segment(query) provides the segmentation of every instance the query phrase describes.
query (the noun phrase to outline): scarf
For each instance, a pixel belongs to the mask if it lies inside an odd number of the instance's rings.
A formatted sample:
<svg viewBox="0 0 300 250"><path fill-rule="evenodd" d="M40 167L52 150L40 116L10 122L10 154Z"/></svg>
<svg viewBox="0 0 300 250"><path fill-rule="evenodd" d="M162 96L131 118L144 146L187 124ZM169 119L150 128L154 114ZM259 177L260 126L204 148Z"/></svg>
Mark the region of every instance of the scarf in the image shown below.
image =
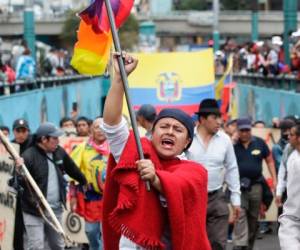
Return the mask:
<svg viewBox="0 0 300 250"><path fill-rule="evenodd" d="M207 183L207 172L202 166L194 162L176 159L170 160L160 160L150 141L145 138L141 139L145 158L151 159L154 164L163 189L163 195L167 202L167 210L168 218L165 218L164 208L160 205L159 194L152 186L151 193L146 190L145 183L141 180L136 168L135 162L139 159L133 134L131 132L118 164L116 164L111 154L109 159L106 183L104 192L103 211L103 226L104 250L115 250L119 249L119 240L122 235L139 245L147 249L164 249L164 245L161 241L162 236L165 229L165 222L169 221L172 245L174 250L211 250L207 236L206 229Z"/></svg>
<svg viewBox="0 0 300 250"><path fill-rule="evenodd" d="M100 155L108 155L109 153L109 148L108 143L109 142L105 141L101 144L100 145L95 143L93 139L91 137L88 142L88 145L92 146Z"/></svg>

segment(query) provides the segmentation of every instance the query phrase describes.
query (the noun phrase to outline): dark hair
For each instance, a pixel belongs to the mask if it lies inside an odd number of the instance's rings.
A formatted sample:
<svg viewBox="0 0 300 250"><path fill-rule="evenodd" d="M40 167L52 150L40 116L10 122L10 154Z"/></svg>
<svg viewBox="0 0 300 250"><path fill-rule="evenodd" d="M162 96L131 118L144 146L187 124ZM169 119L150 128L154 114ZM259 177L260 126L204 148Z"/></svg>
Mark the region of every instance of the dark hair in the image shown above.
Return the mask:
<svg viewBox="0 0 300 250"><path fill-rule="evenodd" d="M76 125L79 123L77 122L84 121L90 126L92 123L92 121L86 117L84 116L79 117L76 121Z"/></svg>
<svg viewBox="0 0 300 250"><path fill-rule="evenodd" d="M6 132L10 133L10 131L9 127L5 126L0 126L0 130L3 131L8 131Z"/></svg>
<svg viewBox="0 0 300 250"><path fill-rule="evenodd" d="M254 122L253 125L254 126L258 124L263 124L265 126L266 125L264 121L260 120L258 120Z"/></svg>
<svg viewBox="0 0 300 250"><path fill-rule="evenodd" d="M292 128L295 128L296 132L296 136L299 137L300 135L300 124L298 123Z"/></svg>
<svg viewBox="0 0 300 250"><path fill-rule="evenodd" d="M39 137L35 134L34 133L33 138L34 142L37 143L41 143L42 142L42 138L46 138L48 141L51 136L39 136Z"/></svg>
<svg viewBox="0 0 300 250"><path fill-rule="evenodd" d="M211 115L216 115L216 116L220 117L220 114L219 114L212 112L203 112L199 114L198 112L198 119L200 122L201 117L202 118L208 119L206 118Z"/></svg>
<svg viewBox="0 0 300 250"><path fill-rule="evenodd" d="M60 127L62 127L64 123L68 122L69 121L73 121L71 122L75 125L74 126L76 125L74 121L74 120L69 117L64 117L60 120L59 125L60 123Z"/></svg>

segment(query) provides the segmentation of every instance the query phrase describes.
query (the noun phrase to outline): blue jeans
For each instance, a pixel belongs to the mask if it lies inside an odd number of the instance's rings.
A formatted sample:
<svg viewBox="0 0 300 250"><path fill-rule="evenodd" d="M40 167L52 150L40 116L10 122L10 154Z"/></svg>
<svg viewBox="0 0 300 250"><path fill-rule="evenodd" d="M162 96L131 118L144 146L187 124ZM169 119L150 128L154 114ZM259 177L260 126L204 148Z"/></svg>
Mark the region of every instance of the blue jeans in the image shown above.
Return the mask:
<svg viewBox="0 0 300 250"><path fill-rule="evenodd" d="M93 222L93 223L85 221L85 232L87 236L89 243L89 249L92 250L101 250L103 249L102 244L102 232L101 223L99 222Z"/></svg>

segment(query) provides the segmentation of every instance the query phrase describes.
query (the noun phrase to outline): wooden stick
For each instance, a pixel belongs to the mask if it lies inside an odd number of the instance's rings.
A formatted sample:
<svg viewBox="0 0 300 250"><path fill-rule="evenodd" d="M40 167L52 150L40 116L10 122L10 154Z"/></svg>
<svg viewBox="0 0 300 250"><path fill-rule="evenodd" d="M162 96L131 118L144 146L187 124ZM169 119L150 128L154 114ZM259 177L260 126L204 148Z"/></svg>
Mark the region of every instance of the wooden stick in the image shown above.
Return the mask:
<svg viewBox="0 0 300 250"><path fill-rule="evenodd" d="M38 198L41 202L48 213L54 224L55 228L58 233L62 235L66 242L70 241L69 237L65 234L62 227L60 223L56 217L52 209L39 188L34 179L33 179L24 163L21 168L21 170L25 177L26 178L33 189ZM15 149L0 129L0 139L8 152L12 157L15 160L21 157L18 154Z"/></svg>

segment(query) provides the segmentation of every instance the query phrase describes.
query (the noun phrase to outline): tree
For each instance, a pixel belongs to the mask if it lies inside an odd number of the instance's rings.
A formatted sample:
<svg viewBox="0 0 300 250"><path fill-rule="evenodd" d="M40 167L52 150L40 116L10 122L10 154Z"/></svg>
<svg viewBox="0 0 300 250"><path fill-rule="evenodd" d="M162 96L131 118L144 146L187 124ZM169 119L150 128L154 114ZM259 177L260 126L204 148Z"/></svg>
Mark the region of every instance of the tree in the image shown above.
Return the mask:
<svg viewBox="0 0 300 250"><path fill-rule="evenodd" d="M124 25L120 28L119 32L120 42L121 40L122 49L130 50L131 49L137 44L138 40L138 33L139 25L137 19L132 15L130 15ZM61 34L60 37L64 43L66 47L73 47L77 40L77 31L79 27L80 18L76 15L77 11L69 11L67 14L66 20L63 26L63 29Z"/></svg>
<svg viewBox="0 0 300 250"><path fill-rule="evenodd" d="M175 9L178 10L207 10L208 7L207 0L177 0L175 5Z"/></svg>
<svg viewBox="0 0 300 250"><path fill-rule="evenodd" d="M66 15L66 19L64 23L61 35L60 34L60 39L62 40L66 47L70 48L71 47L76 43L77 39L77 31L79 27L80 19L77 15L76 16L77 11L68 11Z"/></svg>
<svg viewBox="0 0 300 250"><path fill-rule="evenodd" d="M128 18L124 25L120 28L119 33L120 40L122 48L122 49L127 50L131 50L136 46L138 42L139 24L137 20L134 15L131 14Z"/></svg>
<svg viewBox="0 0 300 250"><path fill-rule="evenodd" d="M220 0L220 2L224 10L250 10L250 3L253 1L243 0Z"/></svg>

